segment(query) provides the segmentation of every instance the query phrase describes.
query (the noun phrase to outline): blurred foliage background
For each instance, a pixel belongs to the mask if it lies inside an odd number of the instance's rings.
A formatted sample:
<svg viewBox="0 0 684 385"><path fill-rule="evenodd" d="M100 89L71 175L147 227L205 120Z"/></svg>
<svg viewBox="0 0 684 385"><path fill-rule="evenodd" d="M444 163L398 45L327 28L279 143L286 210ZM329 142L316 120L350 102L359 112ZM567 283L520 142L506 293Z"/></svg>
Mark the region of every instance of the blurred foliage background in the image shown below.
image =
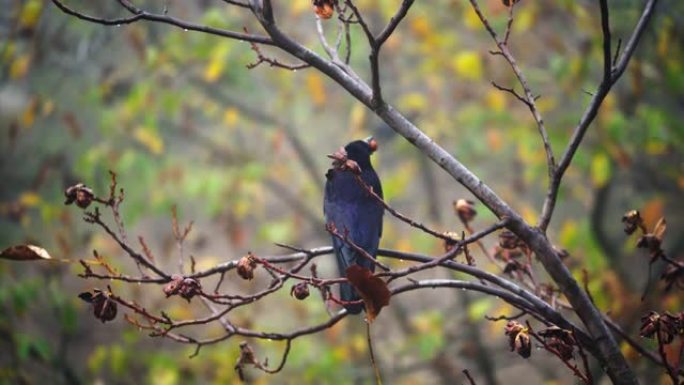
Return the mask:
<svg viewBox="0 0 684 385"><path fill-rule="evenodd" d="M133 268L110 238L83 223L77 208L63 206L63 188L81 180L105 196L111 168L126 191L123 213L131 237L144 236L164 266L175 267L175 248L170 221L171 207L177 204L182 221L196 221L187 248L202 269L252 251L260 255L283 254L274 241L306 247L330 244L323 228L322 189L328 153L351 140L373 134L381 145L373 159L390 205L443 231L462 231L450 209L452 200L471 196L337 86L315 70L286 71L262 66L246 69L256 58L248 44L152 23L105 27L68 17L46 0L0 0L0 110L0 247L27 242L43 245L55 258L88 259L95 248L122 270ZM669 224L664 249L675 259L683 254L684 191L684 2L663 0L627 72L606 100L564 180L559 207L550 228L550 239L570 252L569 265L577 275L586 267L595 302L635 336L643 310L682 310L681 292L667 295L654 284L644 302L638 301L647 279L648 258L621 229L620 216L628 209L639 208L650 227L664 214ZM493 88L489 81L511 86L516 81L503 59L488 54L493 45L466 1L440 0L417 3L382 51L381 64L384 96L491 186L530 222L538 216L547 182L543 148L528 109L512 97ZM238 384L233 367L239 353L237 340L202 349L198 357L188 359L194 348L147 337L120 318L102 326L76 294L105 283L79 279L79 265L0 262L0 384ZM397 296L374 324L374 338L386 384L449 384L462 380L461 370L468 368L480 384L507 384L519 378L530 384L573 384L572 374L552 358L534 352L528 363L507 350L502 324L484 321L483 316L513 313L495 299L464 293L431 291ZM602 59L598 5L588 0L564 0L553 2L522 1L517 8L511 41L513 51L532 85L556 152L561 152L600 78ZM296 340L284 372L273 377L249 372L255 384L373 384L361 320L347 319L329 331ZM235 314L235 323L283 331L325 318L324 305L313 296L301 303L284 292ZM146 7L160 12L166 3L171 15L218 27L259 31L248 12L216 1L145 1ZM275 2L281 27L322 54L309 0ZM381 247L435 254L443 248L439 242L387 216ZM180 317L198 316L203 309L138 285L110 284L149 307ZM611 0L613 37L626 40L640 12L640 0ZM399 0L357 0L372 26L382 26L398 7ZM91 14L113 17L125 14L114 2L70 1L70 6ZM362 76L368 77L366 37L353 28L352 64ZM497 29L505 26L506 10L499 0L483 0L481 5ZM654 379L662 375L625 346L624 350L643 378ZM282 347L276 342L255 344L259 355L277 363ZM323 276L336 274L331 256L318 262ZM481 208L475 227L491 224L493 216ZM232 278L230 287L247 290L250 284ZM331 40L337 30L333 21L324 24ZM214 326L197 330L197 335L212 335ZM493 270L478 253L479 266ZM446 272L430 271L428 276L446 276ZM284 61L292 60L264 47Z"/></svg>

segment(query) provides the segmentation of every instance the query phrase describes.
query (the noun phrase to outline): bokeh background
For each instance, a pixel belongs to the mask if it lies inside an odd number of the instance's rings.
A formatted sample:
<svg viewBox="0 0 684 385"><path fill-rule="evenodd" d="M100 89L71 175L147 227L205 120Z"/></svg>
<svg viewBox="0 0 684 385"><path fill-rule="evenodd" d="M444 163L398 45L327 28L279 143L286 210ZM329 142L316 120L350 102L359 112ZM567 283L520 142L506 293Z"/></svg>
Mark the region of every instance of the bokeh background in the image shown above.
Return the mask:
<svg viewBox="0 0 684 385"><path fill-rule="evenodd" d="M381 146L374 159L388 202L404 213L441 230L462 231L450 205L455 198L470 198L466 191L336 85L315 70L286 71L266 66L246 69L257 57L247 44L149 22L107 27L68 17L46 0L0 0L0 248L27 242L44 246L56 259L90 259L95 248L122 271L136 271L106 234L84 223L77 207L63 205L63 188L80 181L106 196L110 170L116 171L126 196L122 211L131 240L143 235L162 265L175 269L177 254L171 228L171 208L176 205L182 222L196 222L185 248L203 268L253 252L261 256L285 253L274 242L310 247L330 244L323 227L322 188L329 160L324 156L351 140L374 134ZM643 303L639 298L647 281L648 256L621 229L620 218L627 209L638 208L650 227L663 215L669 220L664 250L675 259L684 253L684 172L684 2L663 0L627 71L605 102L565 178L558 208L549 232L552 241L569 252L568 264L579 278L582 267L589 272L589 286L600 310L611 313L634 337L644 310L682 310L681 290L667 294L655 283ZM489 81L512 86L516 81L504 60L487 52L494 47L467 1L418 1L382 51L381 68L385 97L476 173L531 222L538 216L547 182L543 148L528 109L509 95L493 89ZM122 320L102 325L77 296L80 292L111 283L80 280L78 263L15 263L0 261L0 384L238 384L233 367L239 354L238 339L203 348L198 358L188 359L194 348L148 337ZM501 323L484 321L484 316L513 313L496 299L448 290L406 294L393 299L374 324L373 335L381 370L387 384L448 384L465 382L461 371L468 368L479 384L574 384L571 372L539 350L527 361L508 351ZM589 0L524 1L517 6L510 46L531 83L556 153L560 153L602 73L602 56L598 5ZM249 371L252 384L370 384L374 381L361 320L350 318L322 333L296 340L285 369L275 377ZM325 308L315 294L301 303L283 292L233 314L235 324L282 331L325 319ZM168 1L139 2L160 13L166 3L171 15L219 27L260 31L248 12L217 1ZM309 0L275 2L281 27L321 54ZM442 243L386 216L382 247L437 255ZM196 317L204 311L177 298L165 299L160 288L112 283L115 290L177 317ZM641 0L610 1L613 37L626 40L640 12ZM377 29L394 13L399 0L356 1ZM126 15L114 2L69 1L70 6L91 14L112 17ZM352 64L363 77L368 77L366 37L353 28ZM624 350L646 383L656 383L662 375L625 345ZM480 1L496 28L504 28L507 11L499 0ZM277 363L282 346L277 342L253 343L259 355ZM246 283L229 274L230 290L249 290L267 277ZM483 228L495 219L480 206L474 228ZM332 256L318 261L322 276L335 275ZM192 331L199 336L217 332L214 325ZM324 22L329 38L334 40L335 23ZM493 270L480 253L474 252L480 266ZM447 272L431 271L423 276L448 277ZM264 47L285 62L294 60ZM653 277L663 269L656 263ZM491 248L497 239L484 240Z"/></svg>

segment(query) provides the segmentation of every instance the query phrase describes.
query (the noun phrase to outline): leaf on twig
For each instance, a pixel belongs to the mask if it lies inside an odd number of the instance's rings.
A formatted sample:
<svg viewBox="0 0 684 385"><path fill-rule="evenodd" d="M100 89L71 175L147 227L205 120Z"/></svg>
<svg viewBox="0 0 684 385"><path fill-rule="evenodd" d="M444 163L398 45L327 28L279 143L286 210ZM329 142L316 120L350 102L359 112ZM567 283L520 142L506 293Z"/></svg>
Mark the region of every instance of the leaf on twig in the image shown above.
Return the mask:
<svg viewBox="0 0 684 385"><path fill-rule="evenodd" d="M383 307L388 305L390 300L391 294L385 282L380 278L374 275L370 270L357 265L352 265L346 269L346 276L350 283L356 290L362 298L364 302L366 310L368 322L371 323L377 316Z"/></svg>
<svg viewBox="0 0 684 385"><path fill-rule="evenodd" d="M662 242L664 234L666 230L667 225L666 221L664 217L661 217L654 227L653 232L653 236L654 234L655 238Z"/></svg>
<svg viewBox="0 0 684 385"><path fill-rule="evenodd" d="M46 250L42 248L32 245L16 245L3 250L0 254L0 259L5 259L19 261L44 260L51 260L52 258Z"/></svg>

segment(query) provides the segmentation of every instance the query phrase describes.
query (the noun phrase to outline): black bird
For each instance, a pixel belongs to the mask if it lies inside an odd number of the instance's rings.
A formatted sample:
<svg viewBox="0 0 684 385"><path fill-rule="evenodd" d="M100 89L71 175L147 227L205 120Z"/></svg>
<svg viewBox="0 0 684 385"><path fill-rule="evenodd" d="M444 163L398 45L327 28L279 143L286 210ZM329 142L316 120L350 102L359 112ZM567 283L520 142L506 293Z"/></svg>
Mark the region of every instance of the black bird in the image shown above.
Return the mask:
<svg viewBox="0 0 684 385"><path fill-rule="evenodd" d="M327 171L324 198L324 211L326 223L334 225L340 234L346 234L349 240L375 258L382 232L384 207L355 179L354 171L344 167L335 167ZM360 169L359 177L382 198L383 194L380 181L370 162L370 157L378 145L372 137L365 140L359 140L351 142L344 147L346 158L356 163ZM349 266L356 264L373 271L376 265L337 237L333 236L332 241L337 260L340 276L344 277ZM340 288L340 298L344 301L355 301L361 298L349 283L341 283ZM364 308L363 304L344 306L350 314L358 314Z"/></svg>

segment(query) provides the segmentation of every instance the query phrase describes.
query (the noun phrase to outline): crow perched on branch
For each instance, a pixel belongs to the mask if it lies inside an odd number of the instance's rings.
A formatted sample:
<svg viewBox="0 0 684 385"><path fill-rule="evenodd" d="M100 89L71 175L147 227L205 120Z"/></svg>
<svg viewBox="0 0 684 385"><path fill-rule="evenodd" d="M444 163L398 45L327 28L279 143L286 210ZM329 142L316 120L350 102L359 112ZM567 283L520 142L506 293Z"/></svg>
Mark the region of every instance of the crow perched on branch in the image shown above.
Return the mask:
<svg viewBox="0 0 684 385"><path fill-rule="evenodd" d="M335 159L334 167L327 171L324 198L324 211L326 223L338 231L339 235L346 236L349 243L333 235L332 240L337 260L340 276L345 277L347 273L347 268L353 265L359 265L374 272L375 264L351 246L350 242L364 250L372 257L376 257L382 230L382 224L384 209L380 202L372 196L358 180L357 176L379 196L383 196L381 183L370 161L370 157L377 147L377 143L372 137L365 140L358 140L350 143L329 157ZM359 293L348 283L341 283L340 288L340 298L344 301L355 301L360 299ZM358 314L364 308L364 304L344 305L349 313Z"/></svg>

